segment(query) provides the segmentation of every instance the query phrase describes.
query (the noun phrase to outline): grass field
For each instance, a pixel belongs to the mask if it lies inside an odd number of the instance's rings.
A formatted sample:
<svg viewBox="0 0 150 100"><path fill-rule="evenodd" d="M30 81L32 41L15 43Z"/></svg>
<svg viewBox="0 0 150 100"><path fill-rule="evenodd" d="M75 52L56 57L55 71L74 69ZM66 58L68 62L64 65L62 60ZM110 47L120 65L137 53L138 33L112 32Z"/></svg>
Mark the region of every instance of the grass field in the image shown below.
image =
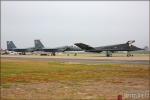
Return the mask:
<svg viewBox="0 0 150 100"><path fill-rule="evenodd" d="M118 94L124 95L125 93L139 91L147 91L149 87L148 81L149 77L149 65L137 65L121 64L123 65L115 64L101 64L97 65L87 64L72 64L68 63L48 62L43 62L23 60L12 60L2 59L1 64L1 96L2 100L78 100L76 99L83 100L116 100Z"/></svg>

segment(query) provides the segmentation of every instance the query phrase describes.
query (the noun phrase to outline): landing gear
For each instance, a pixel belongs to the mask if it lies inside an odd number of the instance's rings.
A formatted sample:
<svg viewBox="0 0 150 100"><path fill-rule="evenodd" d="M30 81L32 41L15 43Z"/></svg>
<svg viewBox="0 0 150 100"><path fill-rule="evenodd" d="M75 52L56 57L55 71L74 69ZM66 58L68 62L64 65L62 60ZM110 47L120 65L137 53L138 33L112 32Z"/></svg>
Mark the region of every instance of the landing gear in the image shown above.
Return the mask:
<svg viewBox="0 0 150 100"><path fill-rule="evenodd" d="M74 56L77 56L77 53L75 53Z"/></svg>
<svg viewBox="0 0 150 100"><path fill-rule="evenodd" d="M24 52L20 52L19 55L26 55L26 53Z"/></svg>
<svg viewBox="0 0 150 100"><path fill-rule="evenodd" d="M52 51L51 56L56 56L56 54L57 53L53 52Z"/></svg>
<svg viewBox="0 0 150 100"><path fill-rule="evenodd" d="M106 57L112 57L112 52L108 51L106 51Z"/></svg>
<svg viewBox="0 0 150 100"><path fill-rule="evenodd" d="M127 51L127 57L133 56L133 54L131 54L131 51Z"/></svg>

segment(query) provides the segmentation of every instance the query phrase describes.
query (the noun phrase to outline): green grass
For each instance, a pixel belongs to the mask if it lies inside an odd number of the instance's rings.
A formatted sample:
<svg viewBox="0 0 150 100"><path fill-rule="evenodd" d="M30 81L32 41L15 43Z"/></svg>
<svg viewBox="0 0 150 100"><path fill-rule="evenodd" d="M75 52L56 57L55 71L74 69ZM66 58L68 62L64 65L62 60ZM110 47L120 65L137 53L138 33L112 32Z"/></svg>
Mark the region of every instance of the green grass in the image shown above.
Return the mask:
<svg viewBox="0 0 150 100"><path fill-rule="evenodd" d="M100 80L108 78L119 77L128 77L135 78L133 77L144 78L148 78L148 70L144 68L146 65L129 65L109 64L92 65L80 64L72 64L53 62L44 62L26 61L2 61L1 64L1 74L2 84L15 83L26 83L39 82L58 81L62 82L65 81L76 81L95 80ZM135 66L142 66L140 67L133 67Z"/></svg>

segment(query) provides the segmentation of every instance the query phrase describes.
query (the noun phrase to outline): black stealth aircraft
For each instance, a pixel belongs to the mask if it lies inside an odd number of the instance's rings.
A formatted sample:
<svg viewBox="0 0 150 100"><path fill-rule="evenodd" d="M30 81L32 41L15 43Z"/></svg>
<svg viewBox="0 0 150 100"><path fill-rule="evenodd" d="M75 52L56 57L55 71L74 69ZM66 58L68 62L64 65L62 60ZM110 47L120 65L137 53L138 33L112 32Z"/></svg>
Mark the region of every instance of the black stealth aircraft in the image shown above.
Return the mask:
<svg viewBox="0 0 150 100"><path fill-rule="evenodd" d="M86 52L94 52L99 53L103 51L106 51L106 56L108 57L113 55L111 54L117 51L127 51L127 56L133 56L130 52L130 51L143 50L143 49L137 47L131 44L135 42L135 40L130 40L132 41L127 41L126 43L113 45L108 46L96 47L92 47L88 45L81 43L75 43L75 45L79 47L85 51Z"/></svg>

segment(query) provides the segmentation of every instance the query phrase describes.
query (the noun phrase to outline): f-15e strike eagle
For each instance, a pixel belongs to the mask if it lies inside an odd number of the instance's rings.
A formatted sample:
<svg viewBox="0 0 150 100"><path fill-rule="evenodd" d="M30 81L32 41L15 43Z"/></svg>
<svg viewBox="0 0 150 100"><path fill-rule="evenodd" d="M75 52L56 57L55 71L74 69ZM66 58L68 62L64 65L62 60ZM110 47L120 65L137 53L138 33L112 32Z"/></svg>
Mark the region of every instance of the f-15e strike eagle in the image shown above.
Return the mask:
<svg viewBox="0 0 150 100"><path fill-rule="evenodd" d="M55 56L55 53L58 52L72 51L81 51L81 49L77 47L69 46L65 46L54 48L45 48L43 44L42 44L40 40L34 40L34 44L36 48L36 51L42 51L47 52L51 52L51 55L54 56Z"/></svg>
<svg viewBox="0 0 150 100"><path fill-rule="evenodd" d="M76 47L77 46L86 52L94 52L99 53L103 51L106 51L106 55L107 57L112 56L112 53L118 51L127 51L127 56L133 56L130 52L130 51L143 50L143 49L137 47L131 44L135 42L135 40L130 40L132 41L127 41L126 43L113 45L107 46L97 47L93 47L86 44L80 43L75 43Z"/></svg>
<svg viewBox="0 0 150 100"><path fill-rule="evenodd" d="M50 52L51 52L51 55L55 56L55 53L58 52L64 52L66 50L66 46L55 48L45 48L43 44L42 44L40 40L34 40L34 44L37 49L35 50L37 51Z"/></svg>
<svg viewBox="0 0 150 100"><path fill-rule="evenodd" d="M27 48L17 48L13 42L14 41L7 41L7 50L10 51L21 52L24 56L26 52L32 52L36 50L36 48L35 47Z"/></svg>

